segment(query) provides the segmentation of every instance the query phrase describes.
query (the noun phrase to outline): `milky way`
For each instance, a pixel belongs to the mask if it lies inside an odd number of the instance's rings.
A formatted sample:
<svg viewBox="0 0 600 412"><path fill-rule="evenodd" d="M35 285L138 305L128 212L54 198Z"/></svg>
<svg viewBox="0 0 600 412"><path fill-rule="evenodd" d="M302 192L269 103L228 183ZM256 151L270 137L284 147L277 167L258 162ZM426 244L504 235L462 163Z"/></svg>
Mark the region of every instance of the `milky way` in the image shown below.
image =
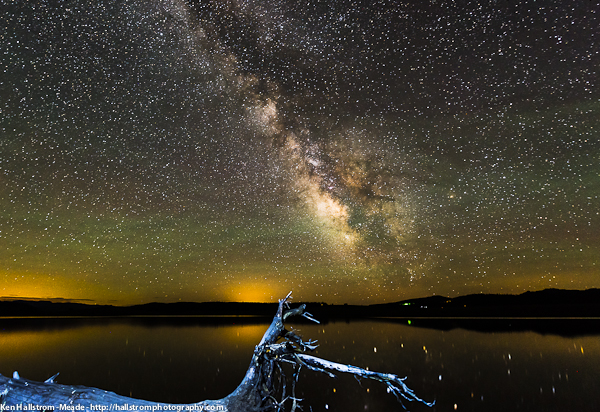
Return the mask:
<svg viewBox="0 0 600 412"><path fill-rule="evenodd" d="M167 0L98 2L58 1L2 2L0 18L0 296L65 299L120 304L155 301L274 300L293 290L297 299L335 303L376 303L434 294L515 293L552 287L575 289L600 287L600 95L597 84L600 64L600 7L595 2L456 2L206 1Z"/></svg>

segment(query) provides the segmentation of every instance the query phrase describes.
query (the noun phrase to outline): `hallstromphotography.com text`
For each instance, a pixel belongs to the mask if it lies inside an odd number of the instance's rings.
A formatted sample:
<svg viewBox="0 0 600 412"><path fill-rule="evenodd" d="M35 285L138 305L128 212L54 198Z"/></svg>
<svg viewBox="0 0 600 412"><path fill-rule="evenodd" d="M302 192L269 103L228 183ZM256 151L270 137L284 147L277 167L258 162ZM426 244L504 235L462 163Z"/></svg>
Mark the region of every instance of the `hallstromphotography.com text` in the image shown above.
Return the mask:
<svg viewBox="0 0 600 412"><path fill-rule="evenodd" d="M155 404L149 405L125 404L91 404L87 406L79 405L59 404L58 407L54 405L20 404L14 405L8 405L0 404L0 412L26 412L59 411L76 412L81 411L116 412L197 412L212 411L227 412L226 408L221 405L198 405L194 404L186 405Z"/></svg>

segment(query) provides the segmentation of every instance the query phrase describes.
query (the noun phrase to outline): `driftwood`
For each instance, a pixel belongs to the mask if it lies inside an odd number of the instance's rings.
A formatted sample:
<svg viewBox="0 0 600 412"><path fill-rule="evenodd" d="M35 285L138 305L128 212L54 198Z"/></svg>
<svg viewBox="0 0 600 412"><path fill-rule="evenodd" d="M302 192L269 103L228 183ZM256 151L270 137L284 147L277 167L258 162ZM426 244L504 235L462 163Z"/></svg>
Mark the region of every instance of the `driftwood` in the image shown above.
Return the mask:
<svg viewBox="0 0 600 412"><path fill-rule="evenodd" d="M370 371L357 367L333 362L309 355L308 351L314 350L317 346L315 341L304 341L294 332L285 329L284 321L291 316L302 316L318 323L305 309L305 304L293 309L289 309L290 293L285 299L280 300L278 310L271 324L256 347L249 367L240 385L230 394L224 398L215 400L207 400L192 404L169 404L146 401L127 397L103 390L81 386L62 385L54 382L56 375L42 383L21 378L16 371L11 379L0 375L0 411L59 411L154 411L216 411L241 412L298 410L300 400L295 397L295 386L301 367L328 374L334 378L334 372L350 373L356 377L376 380L386 385L388 392L393 394L404 408L403 400L420 402L430 406L434 405L417 397L412 390L405 385L404 379L395 375ZM292 364L294 372L291 379L286 379L281 364Z"/></svg>

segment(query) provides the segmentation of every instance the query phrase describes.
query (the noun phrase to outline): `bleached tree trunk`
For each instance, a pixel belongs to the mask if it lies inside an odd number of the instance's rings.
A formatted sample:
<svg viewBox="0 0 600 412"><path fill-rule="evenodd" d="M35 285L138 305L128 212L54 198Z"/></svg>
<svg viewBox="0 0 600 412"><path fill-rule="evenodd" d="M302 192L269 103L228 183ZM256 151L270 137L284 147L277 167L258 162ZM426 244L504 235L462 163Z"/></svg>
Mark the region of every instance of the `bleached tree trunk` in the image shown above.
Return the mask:
<svg viewBox="0 0 600 412"><path fill-rule="evenodd" d="M278 310L271 324L256 347L248 369L240 385L230 394L224 398L215 400L206 400L192 404L166 404L130 398L99 389L82 386L62 385L54 382L55 376L44 382L36 382L21 378L16 372L11 379L0 375L0 412L39 411L43 410L132 412L139 411L212 411L245 412L296 410L299 400L295 398L295 386L298 373L291 379L286 379L280 366L283 362L291 364L297 369L304 367L333 376L335 372L349 373L358 377L377 380L386 385L389 392L395 395L400 402L404 400L420 402L430 406L434 405L420 399L404 383L402 379L395 375L370 371L357 367L328 361L308 354L307 352L316 348L315 342L302 340L298 335L285 329L284 322L289 316L299 315L316 322L305 310L304 304L295 309L289 309L288 302L290 294L285 299L280 300Z"/></svg>

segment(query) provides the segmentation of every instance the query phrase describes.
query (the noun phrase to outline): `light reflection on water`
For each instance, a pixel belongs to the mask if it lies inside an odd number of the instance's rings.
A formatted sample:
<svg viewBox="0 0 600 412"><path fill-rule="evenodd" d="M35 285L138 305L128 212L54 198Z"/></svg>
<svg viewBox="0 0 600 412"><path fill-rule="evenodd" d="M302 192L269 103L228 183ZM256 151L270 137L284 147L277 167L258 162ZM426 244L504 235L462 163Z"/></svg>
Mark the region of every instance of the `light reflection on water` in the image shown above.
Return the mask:
<svg viewBox="0 0 600 412"><path fill-rule="evenodd" d="M504 411L508 410L579 411L600 411L597 393L600 387L600 335L580 333L569 336L528 331L496 332L488 324L485 332L460 329L443 330L410 326L405 321L367 321L333 322L323 325L300 324L292 326L306 338L319 339L320 346L315 354L324 358L408 377L407 384L422 398L438 402L433 408L415 404L406 405L413 411ZM29 379L44 380L60 371L58 382L98 387L128 396L158 401L184 403L223 397L232 391L242 379L253 351L269 324L267 319L235 318L206 319L202 318L135 318L97 319L0 319L0 373L10 376L14 370ZM298 388L307 410L310 404L313 411L378 411L403 410L379 382L357 381L351 377L330 378L303 369Z"/></svg>

